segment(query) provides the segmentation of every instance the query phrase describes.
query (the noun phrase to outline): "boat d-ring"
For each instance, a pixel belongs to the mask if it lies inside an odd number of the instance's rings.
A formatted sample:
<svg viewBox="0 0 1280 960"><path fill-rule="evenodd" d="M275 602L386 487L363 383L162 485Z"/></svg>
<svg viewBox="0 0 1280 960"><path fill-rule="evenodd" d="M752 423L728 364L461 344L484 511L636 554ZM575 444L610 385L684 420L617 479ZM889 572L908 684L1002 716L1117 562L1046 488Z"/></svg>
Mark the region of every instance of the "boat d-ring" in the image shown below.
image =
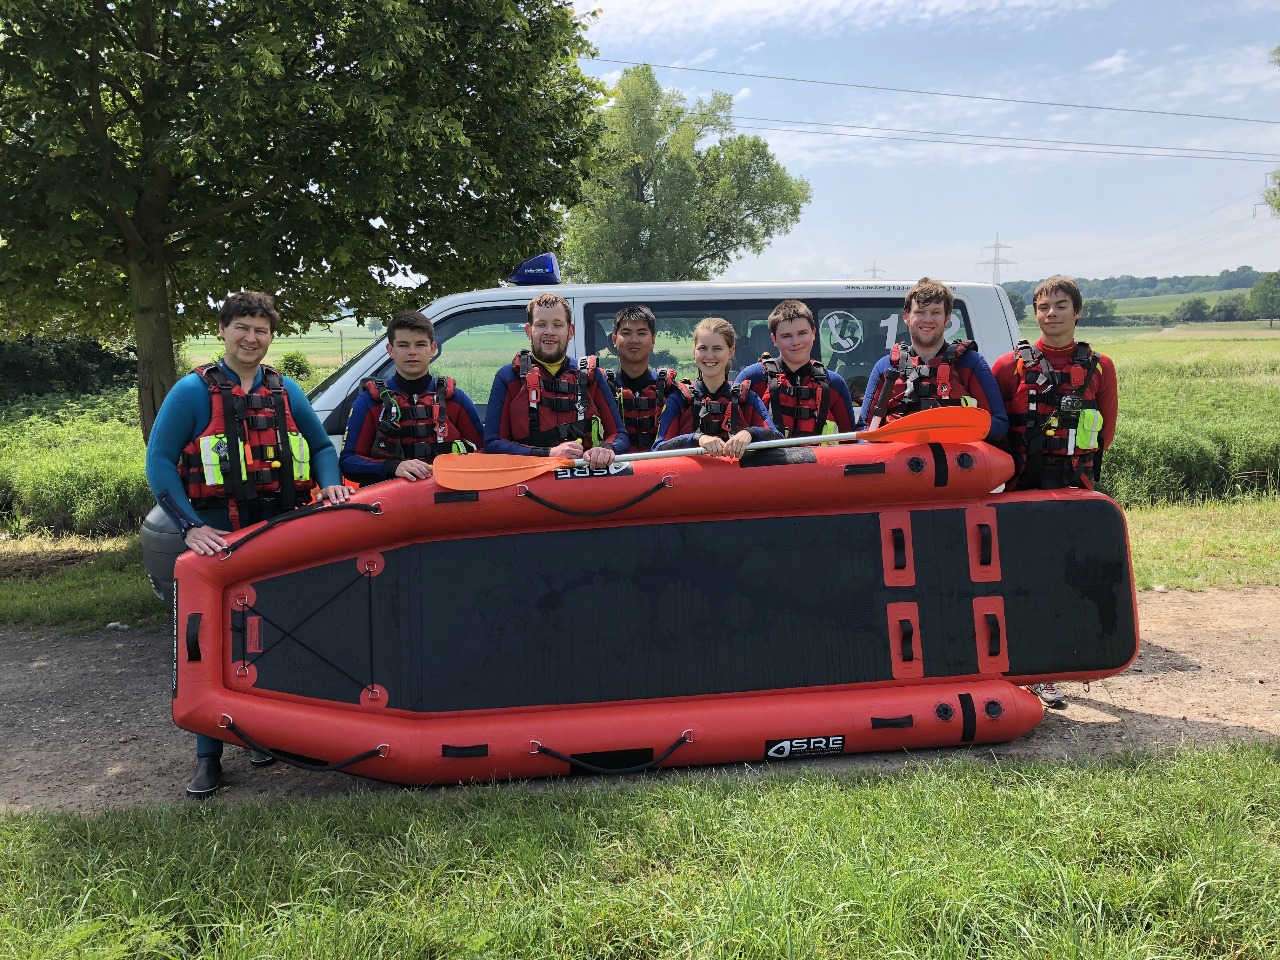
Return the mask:
<svg viewBox="0 0 1280 960"><path fill-rule="evenodd" d="M540 753L543 746L540 741L534 740L530 740L530 745L532 749L528 752L532 755L536 755Z"/></svg>
<svg viewBox="0 0 1280 960"><path fill-rule="evenodd" d="M661 479L663 485L667 488L673 488L675 485L673 475L665 474Z"/></svg>
<svg viewBox="0 0 1280 960"><path fill-rule="evenodd" d="M522 483L516 485L516 493L517 497L525 497L529 491L528 485Z"/></svg>
<svg viewBox="0 0 1280 960"><path fill-rule="evenodd" d="M227 729L234 724L234 720L232 716L226 713L222 713L218 722L219 729Z"/></svg>

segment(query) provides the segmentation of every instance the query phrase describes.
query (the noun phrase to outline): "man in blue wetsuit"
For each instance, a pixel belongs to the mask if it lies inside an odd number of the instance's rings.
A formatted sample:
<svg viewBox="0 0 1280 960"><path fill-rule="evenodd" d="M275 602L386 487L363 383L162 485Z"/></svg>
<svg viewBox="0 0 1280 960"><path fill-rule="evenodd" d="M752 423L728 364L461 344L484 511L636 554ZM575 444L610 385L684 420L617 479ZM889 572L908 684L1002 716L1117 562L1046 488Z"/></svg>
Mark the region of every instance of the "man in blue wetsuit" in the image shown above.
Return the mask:
<svg viewBox="0 0 1280 960"><path fill-rule="evenodd" d="M575 333L569 303L554 293L543 293L528 303L525 331L531 345L495 374L487 409L484 439L485 452L519 455L582 458L595 469L607 468L616 455L627 452L630 443L612 394L593 356L576 359L567 354Z"/></svg>
<svg viewBox="0 0 1280 960"><path fill-rule="evenodd" d="M153 496L182 534L185 545L198 555L211 556L226 548L226 533L308 504L318 486L321 499L335 504L346 500L350 491L341 484L336 451L299 385L263 364L279 318L270 295L246 291L227 297L217 317L226 352L222 361L201 366L178 381L164 400L152 428L146 455L146 476ZM187 787L187 795L200 800L211 795L220 787L222 741L198 734L196 770ZM255 753L250 760L261 766L273 762L269 757Z"/></svg>
<svg viewBox="0 0 1280 960"><path fill-rule="evenodd" d="M431 461L444 452L469 453L483 445L483 429L471 399L449 377L431 376L430 364L435 352L434 326L420 311L396 313L388 324L386 350L395 363L395 374L385 381L370 380L353 404L340 457L340 467L345 478L364 486L397 476L412 482L432 476Z"/></svg>

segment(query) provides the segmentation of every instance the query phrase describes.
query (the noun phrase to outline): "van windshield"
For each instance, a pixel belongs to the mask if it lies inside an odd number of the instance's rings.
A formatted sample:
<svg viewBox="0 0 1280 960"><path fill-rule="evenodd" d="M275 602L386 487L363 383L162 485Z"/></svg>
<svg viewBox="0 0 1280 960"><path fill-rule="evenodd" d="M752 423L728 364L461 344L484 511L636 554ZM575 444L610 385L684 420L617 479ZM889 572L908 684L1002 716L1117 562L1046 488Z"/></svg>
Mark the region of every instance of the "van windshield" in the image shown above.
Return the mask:
<svg viewBox="0 0 1280 960"><path fill-rule="evenodd" d="M902 298L834 298L812 298L804 301L814 315L818 330L813 356L846 380L856 405L860 401L873 366L890 351L894 341L907 342L906 328L901 321ZM770 337L767 320L778 299L708 299L687 301L647 301L657 319L658 329L651 367L676 367L681 377L692 379L696 372L692 361L693 331L699 321L707 317L721 317L733 324L738 336L734 361L734 374L760 359L762 353L779 354ZM630 302L588 302L583 305L585 349L598 354L603 367L616 367L619 362L610 342L614 315ZM957 299L946 339L972 339L971 323L964 304Z"/></svg>

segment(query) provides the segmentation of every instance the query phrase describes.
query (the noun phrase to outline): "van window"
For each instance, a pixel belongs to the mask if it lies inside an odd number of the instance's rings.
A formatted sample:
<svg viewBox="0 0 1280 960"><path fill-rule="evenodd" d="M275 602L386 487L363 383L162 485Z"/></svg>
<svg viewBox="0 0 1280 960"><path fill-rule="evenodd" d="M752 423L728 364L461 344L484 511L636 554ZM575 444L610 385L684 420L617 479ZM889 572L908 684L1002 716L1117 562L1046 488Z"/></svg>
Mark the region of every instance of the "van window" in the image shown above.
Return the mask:
<svg viewBox="0 0 1280 960"><path fill-rule="evenodd" d="M431 374L455 378L456 385L472 399L483 425L489 396L495 374L503 366L509 364L518 352L529 345L524 332L525 308L518 306L483 308L462 312L435 319L437 353L431 364ZM352 405L368 379L385 379L394 373L393 363L385 353L386 341L385 337L377 340L359 355L368 372L354 385L342 403L333 409L324 422L325 429L332 437L344 434ZM340 374L346 374L353 364L348 364L311 395L317 395ZM366 359L365 355L376 348L377 353Z"/></svg>
<svg viewBox="0 0 1280 960"><path fill-rule="evenodd" d="M876 362L887 354L895 340L906 343L909 338L901 321L902 298L812 298L804 301L813 312L818 329L813 355L846 380L856 405L861 399L870 373ZM731 321L738 335L734 363L735 373L759 360L762 352L778 353L769 335L767 317L779 300L705 299L690 301L660 301L646 303L657 317L658 329L652 363L654 367L675 367L682 377L692 379L695 374L692 358L692 332L702 318L717 316ZM587 302L582 309L586 351L598 353L602 367L617 367L618 361L610 341L614 315L628 302ZM972 328L965 305L957 299L946 339L972 339Z"/></svg>

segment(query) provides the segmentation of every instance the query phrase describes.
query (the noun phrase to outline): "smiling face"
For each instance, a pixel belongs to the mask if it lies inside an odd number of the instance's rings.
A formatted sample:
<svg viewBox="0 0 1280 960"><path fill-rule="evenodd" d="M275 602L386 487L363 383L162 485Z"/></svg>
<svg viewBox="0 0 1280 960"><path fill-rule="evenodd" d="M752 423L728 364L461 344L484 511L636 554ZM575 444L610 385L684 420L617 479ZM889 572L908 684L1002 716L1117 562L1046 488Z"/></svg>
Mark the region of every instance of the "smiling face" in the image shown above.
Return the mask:
<svg viewBox="0 0 1280 960"><path fill-rule="evenodd" d="M811 359L812 349L815 337L813 326L805 319L782 320L776 326L772 339L780 354L782 360L790 370L797 370Z"/></svg>
<svg viewBox="0 0 1280 960"><path fill-rule="evenodd" d="M718 386L727 376L734 351L721 334L709 331L699 331L695 340L694 359L700 375L708 386Z"/></svg>
<svg viewBox="0 0 1280 960"><path fill-rule="evenodd" d="M220 332L225 348L225 359L229 367L240 375L255 370L263 361L273 338L270 319L258 316L243 316L232 319Z"/></svg>
<svg viewBox="0 0 1280 960"><path fill-rule="evenodd" d="M535 305L532 310L532 322L525 324L525 331L530 340L533 356L541 362L554 364L565 358L574 333L574 328L562 306L556 305Z"/></svg>
<svg viewBox="0 0 1280 960"><path fill-rule="evenodd" d="M912 343L918 354L930 354L936 352L943 342L945 331L951 319L949 314L942 303L922 303L914 302L904 318Z"/></svg>
<svg viewBox="0 0 1280 960"><path fill-rule="evenodd" d="M1069 345L1074 339L1074 332L1081 313L1075 309L1072 298L1066 290L1051 290L1041 295L1035 302L1035 315L1045 343L1051 346L1059 347Z"/></svg>

